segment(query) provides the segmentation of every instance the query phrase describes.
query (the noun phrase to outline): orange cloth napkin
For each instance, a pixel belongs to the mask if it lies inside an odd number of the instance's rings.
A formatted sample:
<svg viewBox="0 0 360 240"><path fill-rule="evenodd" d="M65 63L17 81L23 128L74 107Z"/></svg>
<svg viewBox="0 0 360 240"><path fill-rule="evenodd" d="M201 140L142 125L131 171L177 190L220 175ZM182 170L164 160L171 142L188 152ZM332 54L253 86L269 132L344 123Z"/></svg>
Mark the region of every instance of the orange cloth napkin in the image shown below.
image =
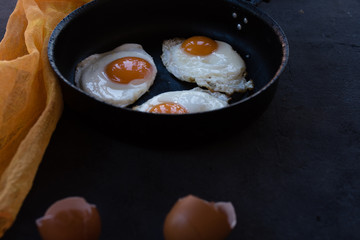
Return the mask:
<svg viewBox="0 0 360 240"><path fill-rule="evenodd" d="M0 238L4 235L5 231L12 225L18 213L25 198L30 190L39 165L61 114L63 105L62 97L59 85L47 59L47 44L52 31L59 21L73 10L91 0L18 0L17 4L9 19L4 37L0 44Z"/></svg>

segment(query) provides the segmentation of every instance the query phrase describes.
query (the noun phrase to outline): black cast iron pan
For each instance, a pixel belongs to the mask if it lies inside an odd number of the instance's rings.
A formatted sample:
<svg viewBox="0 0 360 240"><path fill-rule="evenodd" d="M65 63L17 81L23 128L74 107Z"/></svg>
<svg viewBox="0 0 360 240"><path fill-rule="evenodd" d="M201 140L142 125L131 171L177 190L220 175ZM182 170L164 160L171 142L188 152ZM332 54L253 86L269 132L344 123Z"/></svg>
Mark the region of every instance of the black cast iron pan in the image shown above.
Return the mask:
<svg viewBox="0 0 360 240"><path fill-rule="evenodd" d="M94 0L73 12L57 25L51 37L48 51L50 63L60 80L66 105L74 109L84 117L85 122L90 121L98 126L111 126L110 131L131 135L142 133L146 136L163 135L179 136L190 133L200 133L231 132L245 127L256 119L267 107L274 95L279 77L283 71L287 62L289 51L286 37L278 24L270 17L251 3L240 0L222 0L214 1L192 0L173 1L163 0L142 1L126 0ZM162 42L167 39L177 37L187 38L196 35L203 35L229 43L245 60L247 67L248 77L254 80L255 90L242 94L233 95L229 107L218 110L200 113L178 115L145 113L126 108L115 107L92 98L74 85L74 74L77 64L83 59L92 54L108 51L124 43L139 43L154 58L158 71L154 85L136 104L141 103L162 92L174 90L192 89L195 85L182 82L174 78L165 68L160 59Z"/></svg>

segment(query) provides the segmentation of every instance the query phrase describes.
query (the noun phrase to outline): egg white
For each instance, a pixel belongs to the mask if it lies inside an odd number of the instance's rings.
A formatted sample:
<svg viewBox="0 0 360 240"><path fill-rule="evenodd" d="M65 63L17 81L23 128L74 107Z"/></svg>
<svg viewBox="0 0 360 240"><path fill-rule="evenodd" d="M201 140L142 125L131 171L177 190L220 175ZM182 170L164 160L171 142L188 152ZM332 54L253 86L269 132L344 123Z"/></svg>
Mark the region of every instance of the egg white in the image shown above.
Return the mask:
<svg viewBox="0 0 360 240"><path fill-rule="evenodd" d="M141 105L133 108L139 111L148 112L155 106L159 104L166 103L175 103L180 105L186 109L188 113L193 113L209 111L222 108L228 105L228 99L225 95L221 94L212 94L199 88L195 88L191 90L171 91L162 93L150 99Z"/></svg>
<svg viewBox="0 0 360 240"><path fill-rule="evenodd" d="M163 42L161 59L167 70L177 78L184 81L196 83L199 86L215 91L223 92L230 95L236 92L243 92L253 88L253 83L251 80L247 81L244 76L246 71L246 66L244 61L238 53L227 43L220 41L216 41L219 47L214 52L206 56L198 56L192 55L184 51L181 46L184 40L184 39L175 38L175 39L166 40Z"/></svg>
<svg viewBox="0 0 360 240"><path fill-rule="evenodd" d="M90 56L78 64L75 75L75 84L91 96L97 99L116 106L123 107L130 105L140 98L153 84L157 71L153 58L146 52L144 50L141 45L129 43L128 44L124 44L108 52L100 54L95 54ZM144 79L134 80L127 84L116 83L110 80L105 73L105 69L108 64L115 60L124 57L139 57L149 62L152 66L151 74Z"/></svg>

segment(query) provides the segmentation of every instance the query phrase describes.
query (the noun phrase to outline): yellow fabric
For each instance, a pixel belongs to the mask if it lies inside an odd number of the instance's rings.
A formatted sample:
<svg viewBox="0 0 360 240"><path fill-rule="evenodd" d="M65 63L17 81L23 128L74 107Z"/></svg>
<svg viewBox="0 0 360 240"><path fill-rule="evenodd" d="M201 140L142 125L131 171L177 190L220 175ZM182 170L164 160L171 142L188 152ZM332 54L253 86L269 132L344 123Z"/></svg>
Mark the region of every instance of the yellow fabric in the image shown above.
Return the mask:
<svg viewBox="0 0 360 240"><path fill-rule="evenodd" d="M50 67L47 57L47 43L53 29L59 21L72 11L90 0L18 0L17 4L9 19L4 37L0 44L0 238L13 223L25 198L30 190L39 165L61 114L63 105L61 93L57 80Z"/></svg>

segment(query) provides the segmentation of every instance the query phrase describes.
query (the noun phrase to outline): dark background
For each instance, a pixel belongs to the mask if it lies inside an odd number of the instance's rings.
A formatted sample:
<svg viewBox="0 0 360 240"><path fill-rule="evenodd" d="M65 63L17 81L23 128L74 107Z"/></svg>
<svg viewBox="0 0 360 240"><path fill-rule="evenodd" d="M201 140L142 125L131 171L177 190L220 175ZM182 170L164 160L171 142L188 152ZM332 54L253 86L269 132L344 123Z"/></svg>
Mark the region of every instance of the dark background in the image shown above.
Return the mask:
<svg viewBox="0 0 360 240"><path fill-rule="evenodd" d="M238 223L228 239L275 240L317 240L360 239L360 70L360 0L274 0L259 6L281 25L288 38L290 46L290 60L282 76L274 99L265 113L255 122L244 130L229 137L214 139L212 143L166 149L164 145L172 139L156 139L158 146L144 146L144 140L139 139L139 144L127 142L124 136L112 137L84 124L66 108L46 152L31 190L13 226L4 236L5 240L15 239L22 240L40 239L34 223L54 201L70 196L83 196L91 203L96 204L101 214L103 227L101 239L162 239L162 224L167 213L178 198L193 194L210 201L231 201L235 206ZM16 4L16 0L1 0L0 15L0 35L4 35L7 19Z"/></svg>

